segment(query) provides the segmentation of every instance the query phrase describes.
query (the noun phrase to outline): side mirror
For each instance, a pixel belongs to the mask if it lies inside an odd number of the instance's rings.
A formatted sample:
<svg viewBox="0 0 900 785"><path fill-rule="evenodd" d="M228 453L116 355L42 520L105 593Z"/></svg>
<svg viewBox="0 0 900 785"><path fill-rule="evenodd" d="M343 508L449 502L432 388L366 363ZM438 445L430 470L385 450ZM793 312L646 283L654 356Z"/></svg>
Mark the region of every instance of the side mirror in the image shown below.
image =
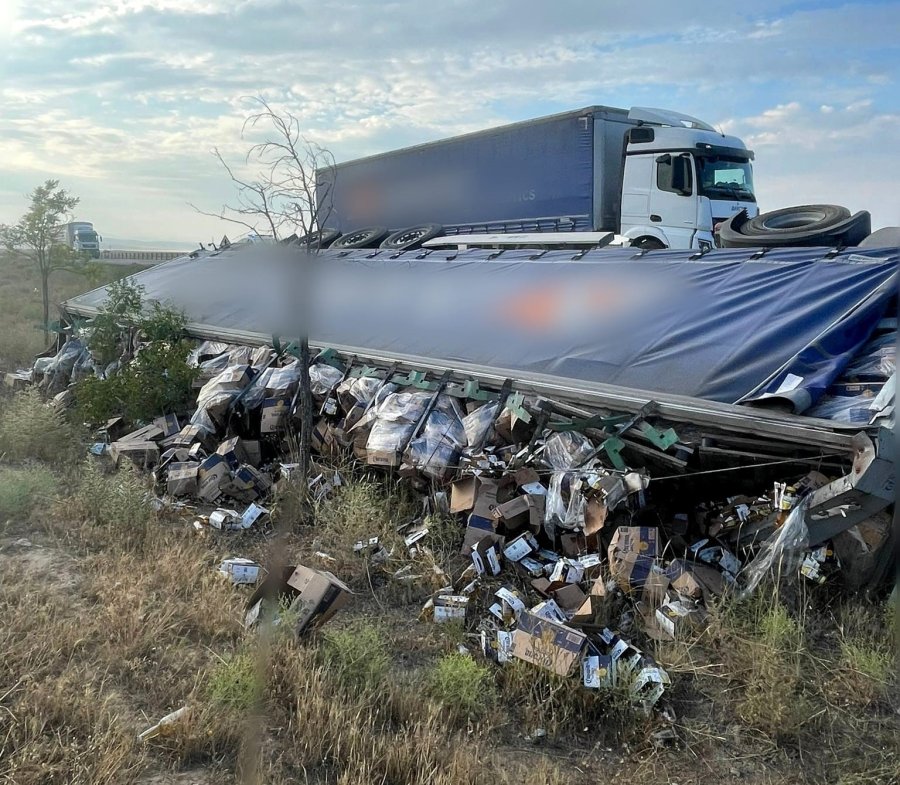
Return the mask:
<svg viewBox="0 0 900 785"><path fill-rule="evenodd" d="M671 164L672 160L672 156L669 154L663 154L656 158L656 163L661 164Z"/></svg>

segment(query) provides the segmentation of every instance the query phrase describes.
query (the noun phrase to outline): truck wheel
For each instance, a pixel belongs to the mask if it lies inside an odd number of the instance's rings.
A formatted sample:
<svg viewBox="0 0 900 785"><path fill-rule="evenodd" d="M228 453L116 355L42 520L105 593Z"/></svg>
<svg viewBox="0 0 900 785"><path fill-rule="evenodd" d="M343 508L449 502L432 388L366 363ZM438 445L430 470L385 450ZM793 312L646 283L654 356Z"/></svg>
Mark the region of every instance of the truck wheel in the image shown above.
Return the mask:
<svg viewBox="0 0 900 785"><path fill-rule="evenodd" d="M367 227L346 233L331 244L330 248L337 249L347 249L368 248L377 247L377 244L388 234L388 230L383 227Z"/></svg>
<svg viewBox="0 0 900 785"><path fill-rule="evenodd" d="M295 243L304 248L308 246L312 250L328 248L331 245L341 236L341 232L335 229L326 228L322 230L314 231L306 235L296 238Z"/></svg>
<svg viewBox="0 0 900 785"><path fill-rule="evenodd" d="M643 250L661 250L666 248L667 246L658 239L651 237L642 237L632 241L632 247L633 247Z"/></svg>
<svg viewBox="0 0 900 785"><path fill-rule="evenodd" d="M719 235L722 247L832 246L855 246L871 232L871 218L869 212L861 211L851 216L847 208L834 205L802 205L764 213L749 220L744 209L721 225Z"/></svg>
<svg viewBox="0 0 900 785"><path fill-rule="evenodd" d="M436 224L423 224L399 230L391 234L382 241L379 248L401 251L419 248L426 241L443 235L443 226Z"/></svg>

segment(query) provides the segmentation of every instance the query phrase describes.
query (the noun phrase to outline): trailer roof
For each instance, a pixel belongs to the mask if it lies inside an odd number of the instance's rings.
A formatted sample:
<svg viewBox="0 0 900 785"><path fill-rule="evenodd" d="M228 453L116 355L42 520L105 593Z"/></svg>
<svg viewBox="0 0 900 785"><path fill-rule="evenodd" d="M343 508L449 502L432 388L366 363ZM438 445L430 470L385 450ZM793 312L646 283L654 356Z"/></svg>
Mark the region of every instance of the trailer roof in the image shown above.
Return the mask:
<svg viewBox="0 0 900 785"><path fill-rule="evenodd" d="M500 134L517 128L555 122L569 118L606 113L616 116L628 123L628 110L600 105L593 105L582 108L495 126L463 134L453 136L370 155L335 164L336 170L354 165L436 147L451 142L456 142L473 138L482 138Z"/></svg>

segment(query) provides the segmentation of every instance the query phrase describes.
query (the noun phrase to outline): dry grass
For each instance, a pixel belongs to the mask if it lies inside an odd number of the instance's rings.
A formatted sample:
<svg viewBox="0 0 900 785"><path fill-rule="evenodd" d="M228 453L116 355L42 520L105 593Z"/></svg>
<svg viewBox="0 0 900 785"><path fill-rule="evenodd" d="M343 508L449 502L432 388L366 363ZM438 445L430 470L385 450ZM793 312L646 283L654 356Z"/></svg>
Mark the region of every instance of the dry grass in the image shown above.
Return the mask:
<svg viewBox="0 0 900 785"><path fill-rule="evenodd" d="M63 412L45 402L35 390L26 390L0 400L0 457L10 461L36 460L58 465L66 464L74 459L79 448L77 441L77 430L66 418Z"/></svg>
<svg viewBox="0 0 900 785"><path fill-rule="evenodd" d="M39 279L32 264L0 250L0 319L3 329L0 345L0 370L30 365L32 359L47 348L40 325L42 317L42 303L39 288ZM139 265L125 266L94 263L89 266L88 274L83 275L62 271L53 274L50 283L51 321L57 318L53 304L117 279L131 275L145 268Z"/></svg>

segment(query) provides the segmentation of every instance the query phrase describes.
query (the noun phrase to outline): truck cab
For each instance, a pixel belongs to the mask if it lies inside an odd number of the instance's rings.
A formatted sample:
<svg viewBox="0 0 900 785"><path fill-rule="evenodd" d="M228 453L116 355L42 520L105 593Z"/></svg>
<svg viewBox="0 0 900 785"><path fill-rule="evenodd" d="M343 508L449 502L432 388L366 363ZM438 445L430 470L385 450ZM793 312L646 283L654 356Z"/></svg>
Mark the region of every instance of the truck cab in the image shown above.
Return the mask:
<svg viewBox="0 0 900 785"><path fill-rule="evenodd" d="M758 214L753 184L752 167L753 154L738 137L723 135L701 120L669 110L635 108L629 111L629 120L636 123L626 134L620 222L620 232L636 245L646 248L694 248L702 250L714 247L716 226L744 208L752 218Z"/></svg>

